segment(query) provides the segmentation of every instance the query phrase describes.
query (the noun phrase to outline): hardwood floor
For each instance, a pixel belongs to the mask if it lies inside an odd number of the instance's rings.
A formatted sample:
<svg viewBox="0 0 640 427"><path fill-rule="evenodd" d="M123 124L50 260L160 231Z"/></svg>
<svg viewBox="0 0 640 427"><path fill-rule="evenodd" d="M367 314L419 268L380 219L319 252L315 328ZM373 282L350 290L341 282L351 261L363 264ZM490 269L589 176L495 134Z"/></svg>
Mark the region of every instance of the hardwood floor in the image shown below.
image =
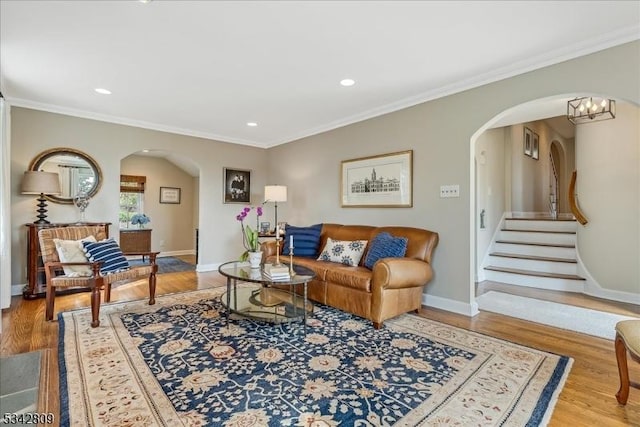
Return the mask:
<svg viewBox="0 0 640 427"><path fill-rule="evenodd" d="M487 312L483 312L472 318L430 308L423 308L419 314L428 318L543 350L568 356L574 359L573 367L557 402L550 426L640 426L640 390L631 388L628 405L624 406L618 405L615 396L619 383L613 341L584 335ZM46 351L43 360L42 390L39 411L56 413L56 424L59 419L57 342L58 336L58 323L44 321L44 299L26 301L19 297L14 297L11 307L2 312L3 328L1 340L1 352L2 356L41 349ZM216 272L201 273L191 272L158 275L157 295L225 285L225 280ZM637 306L612 303L587 297L560 293L549 297L592 308L612 307L624 314L638 310ZM116 288L112 291L112 302L144 298L146 294L146 281L139 281ZM56 311L89 306L89 293L56 297ZM640 383L640 364L630 361L629 367L632 378ZM500 289L500 284L484 284L484 288Z"/></svg>

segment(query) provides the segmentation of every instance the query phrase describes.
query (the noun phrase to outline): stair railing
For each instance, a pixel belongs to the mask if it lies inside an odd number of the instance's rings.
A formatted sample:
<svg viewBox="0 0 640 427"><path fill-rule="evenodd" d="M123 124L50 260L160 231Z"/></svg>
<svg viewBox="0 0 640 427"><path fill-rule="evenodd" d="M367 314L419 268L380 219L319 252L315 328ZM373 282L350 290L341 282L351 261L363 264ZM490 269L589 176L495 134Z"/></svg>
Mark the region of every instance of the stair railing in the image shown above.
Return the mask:
<svg viewBox="0 0 640 427"><path fill-rule="evenodd" d="M574 216L578 222L582 225L587 225L588 221L579 208L577 202L575 190L577 175L577 171L574 170L572 174L571 180L569 186L569 203L571 211Z"/></svg>
<svg viewBox="0 0 640 427"><path fill-rule="evenodd" d="M558 180L558 175L556 166L553 157L551 153L549 153L551 168L553 174L553 178L552 182L550 186L551 188L549 198L549 208L552 218L556 219L558 214L558 202L557 197L559 185Z"/></svg>

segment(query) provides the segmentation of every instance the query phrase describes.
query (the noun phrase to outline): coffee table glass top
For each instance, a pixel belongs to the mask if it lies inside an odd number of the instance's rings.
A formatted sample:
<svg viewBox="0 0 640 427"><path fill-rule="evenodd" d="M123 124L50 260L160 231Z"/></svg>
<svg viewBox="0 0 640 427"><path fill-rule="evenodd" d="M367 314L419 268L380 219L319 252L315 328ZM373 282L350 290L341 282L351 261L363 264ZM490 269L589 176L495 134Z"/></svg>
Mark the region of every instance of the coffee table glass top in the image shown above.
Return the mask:
<svg viewBox="0 0 640 427"><path fill-rule="evenodd" d="M218 270L224 276L243 281L259 283L294 284L301 284L309 281L315 277L315 273L311 270L305 267L293 264L293 267L295 274L290 280L283 280L272 281L264 272L264 265L261 265L259 269L252 269L248 262L233 261L222 264ZM288 264L282 264L288 267Z"/></svg>

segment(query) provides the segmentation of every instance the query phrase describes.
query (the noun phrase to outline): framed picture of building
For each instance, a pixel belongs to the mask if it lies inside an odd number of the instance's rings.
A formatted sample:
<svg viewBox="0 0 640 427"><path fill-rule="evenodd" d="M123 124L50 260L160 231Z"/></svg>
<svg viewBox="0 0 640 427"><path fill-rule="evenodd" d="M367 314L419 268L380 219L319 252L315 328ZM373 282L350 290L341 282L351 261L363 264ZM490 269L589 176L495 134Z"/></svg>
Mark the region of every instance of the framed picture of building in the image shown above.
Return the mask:
<svg viewBox="0 0 640 427"><path fill-rule="evenodd" d="M341 207L412 207L412 150L405 151L347 160L341 162Z"/></svg>
<svg viewBox="0 0 640 427"><path fill-rule="evenodd" d="M249 204L251 199L250 186L251 171L228 168L223 168L223 181L224 185L223 192L224 203L236 203Z"/></svg>

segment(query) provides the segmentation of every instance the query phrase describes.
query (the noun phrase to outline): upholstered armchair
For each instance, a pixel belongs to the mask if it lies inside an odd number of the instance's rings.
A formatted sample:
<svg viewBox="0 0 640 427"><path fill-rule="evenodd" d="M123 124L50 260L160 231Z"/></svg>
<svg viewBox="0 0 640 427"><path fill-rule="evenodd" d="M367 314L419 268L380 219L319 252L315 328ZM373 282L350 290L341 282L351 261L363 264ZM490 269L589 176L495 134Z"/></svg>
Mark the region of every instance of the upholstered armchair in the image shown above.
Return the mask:
<svg viewBox="0 0 640 427"><path fill-rule="evenodd" d="M149 294L149 305L155 304L156 277L157 270L156 259L158 252L127 253L123 255L139 255L149 257L149 264L129 268L125 270L107 273L101 270L102 262L75 261L69 262L61 262L56 242L60 245L62 240L67 242L87 239L100 242L108 237L104 226L87 226L80 225L61 228L47 228L39 231L38 236L45 270L46 282L46 320L53 320L56 289L89 288L91 292L92 327L99 327L99 314L101 299L100 291L105 290L104 300L109 303L112 284L123 281L127 282L144 278L148 278Z"/></svg>

